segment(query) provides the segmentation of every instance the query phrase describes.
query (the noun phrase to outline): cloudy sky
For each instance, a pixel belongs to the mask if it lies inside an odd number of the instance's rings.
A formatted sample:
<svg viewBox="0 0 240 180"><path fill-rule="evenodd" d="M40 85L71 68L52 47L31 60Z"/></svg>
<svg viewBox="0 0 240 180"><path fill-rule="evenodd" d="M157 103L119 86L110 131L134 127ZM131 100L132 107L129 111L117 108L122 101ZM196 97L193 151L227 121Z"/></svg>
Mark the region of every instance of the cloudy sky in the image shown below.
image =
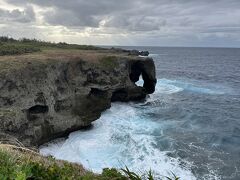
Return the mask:
<svg viewBox="0 0 240 180"><path fill-rule="evenodd" d="M142 0L0 0L0 35L9 35L16 38L24 37L41 39L56 42L63 41L71 43L85 44L112 45L175 46L211 46L216 47L220 46L231 47L240 47L240 0Z"/></svg>

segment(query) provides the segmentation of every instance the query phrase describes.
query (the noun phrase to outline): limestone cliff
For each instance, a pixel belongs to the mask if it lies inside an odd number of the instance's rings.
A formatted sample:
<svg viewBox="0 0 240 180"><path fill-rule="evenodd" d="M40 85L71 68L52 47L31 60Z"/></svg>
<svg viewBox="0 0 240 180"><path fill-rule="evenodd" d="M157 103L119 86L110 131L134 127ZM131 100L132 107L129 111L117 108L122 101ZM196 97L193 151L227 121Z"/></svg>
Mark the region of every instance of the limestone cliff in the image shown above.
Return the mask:
<svg viewBox="0 0 240 180"><path fill-rule="evenodd" d="M150 58L146 58L135 56L129 56L123 53L116 53L104 51L85 51L63 50L53 51L49 50L44 52L17 56L6 56L0 58L0 133L2 136L8 134L14 136L26 145L39 145L52 139L66 135L70 132L89 126L94 120L98 119L103 111L110 107L112 101L122 101L139 100L154 92L156 83L154 61ZM144 87L139 87L134 83L138 81L140 75L142 75L144 82Z"/></svg>

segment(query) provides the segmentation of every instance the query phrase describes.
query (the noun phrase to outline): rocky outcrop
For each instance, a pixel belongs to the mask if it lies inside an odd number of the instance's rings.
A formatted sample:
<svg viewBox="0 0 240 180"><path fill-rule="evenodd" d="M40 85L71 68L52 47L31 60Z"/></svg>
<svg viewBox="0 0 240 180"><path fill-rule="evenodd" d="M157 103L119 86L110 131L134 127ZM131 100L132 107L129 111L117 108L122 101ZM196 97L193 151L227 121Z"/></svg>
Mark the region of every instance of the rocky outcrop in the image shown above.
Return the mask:
<svg viewBox="0 0 240 180"><path fill-rule="evenodd" d="M25 55L14 57L6 57L0 59L0 134L7 134L17 138L24 144L29 146L42 144L58 137L64 136L73 131L89 126L94 121L99 118L102 112L111 106L111 101L122 101L139 100L146 97L146 95L154 92L156 82L154 62L151 58L131 57L123 55L111 55L104 53L71 53L71 56L63 52L36 55ZM141 74L144 81L143 87L139 87L135 84L139 79Z"/></svg>
<svg viewBox="0 0 240 180"><path fill-rule="evenodd" d="M150 52L149 54L149 51L140 51L139 54L141 56L149 56Z"/></svg>
<svg viewBox="0 0 240 180"><path fill-rule="evenodd" d="M145 51L133 50L127 50L119 48L115 48L113 47L112 46L111 51L121 53L128 53L129 56L148 56L149 55L149 51Z"/></svg>

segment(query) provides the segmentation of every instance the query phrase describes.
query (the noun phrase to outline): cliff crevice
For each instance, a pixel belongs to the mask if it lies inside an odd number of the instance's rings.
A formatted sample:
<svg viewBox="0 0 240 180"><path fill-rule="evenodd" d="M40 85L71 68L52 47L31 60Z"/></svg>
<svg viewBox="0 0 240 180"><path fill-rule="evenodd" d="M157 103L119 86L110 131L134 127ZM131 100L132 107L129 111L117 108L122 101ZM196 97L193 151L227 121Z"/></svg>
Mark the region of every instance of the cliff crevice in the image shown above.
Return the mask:
<svg viewBox="0 0 240 180"><path fill-rule="evenodd" d="M147 58L135 56L129 56L125 54L111 54L104 52L86 51L67 52L57 51L48 51L48 52L10 57L6 56L0 59L0 120L1 124L0 131L2 135L7 134L17 138L25 145L29 146L38 145L49 141L55 138L63 136L73 131L90 126L92 122L98 119L103 111L111 107L111 102L116 101L121 101L125 102L135 100L139 100L154 92L156 83L155 70L154 62L151 58ZM139 79L141 75L145 83L142 88L135 84Z"/></svg>

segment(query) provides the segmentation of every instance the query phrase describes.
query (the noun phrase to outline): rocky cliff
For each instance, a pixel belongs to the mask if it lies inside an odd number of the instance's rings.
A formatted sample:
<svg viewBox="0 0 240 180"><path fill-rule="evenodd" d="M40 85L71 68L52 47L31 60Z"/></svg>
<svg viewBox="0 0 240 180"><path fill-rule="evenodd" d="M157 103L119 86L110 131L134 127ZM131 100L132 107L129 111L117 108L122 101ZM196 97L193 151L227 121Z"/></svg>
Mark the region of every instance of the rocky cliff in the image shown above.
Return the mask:
<svg viewBox="0 0 240 180"><path fill-rule="evenodd" d="M154 92L156 83L154 63L152 59L147 57L129 56L123 53L116 53L104 51L55 50L55 51L49 50L44 52L17 56L8 56L0 57L0 120L1 124L0 129L0 136L10 135L15 137L25 145L30 146L39 145L55 138L63 136L73 131L89 126L94 120L98 119L103 111L110 107L112 101L124 101L139 100L146 97L146 95ZM139 79L141 74L144 81L143 87L139 87L135 84Z"/></svg>

